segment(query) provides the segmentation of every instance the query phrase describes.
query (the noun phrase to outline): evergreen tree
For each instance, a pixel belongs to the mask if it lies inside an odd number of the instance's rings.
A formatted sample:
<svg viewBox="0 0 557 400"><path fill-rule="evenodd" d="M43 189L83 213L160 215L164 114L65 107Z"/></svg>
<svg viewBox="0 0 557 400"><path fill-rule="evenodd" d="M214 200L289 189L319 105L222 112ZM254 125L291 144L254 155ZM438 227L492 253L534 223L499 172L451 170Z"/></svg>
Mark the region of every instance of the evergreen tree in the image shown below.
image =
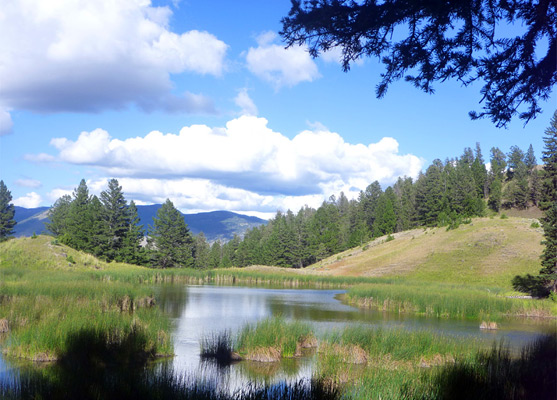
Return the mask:
<svg viewBox="0 0 557 400"><path fill-rule="evenodd" d="M93 230L93 219L89 207L91 200L86 182L83 178L80 183L73 193L73 198L69 207L66 221L67 225L66 232L59 238L63 243L75 249L90 252L92 251L91 234Z"/></svg>
<svg viewBox="0 0 557 400"><path fill-rule="evenodd" d="M544 231L544 241L545 247L541 259L542 267L540 274L546 285L553 294L557 293L557 112L556 110L551 120L550 127L546 128L544 140L545 148L543 152L543 160L544 164L543 177L542 198L540 204L540 208L546 212L542 220L542 224Z"/></svg>
<svg viewBox="0 0 557 400"><path fill-rule="evenodd" d="M47 230L51 232L55 236L60 236L68 232L68 219L72 198L70 195L64 195L58 199L50 209L48 212L48 218L50 222L45 223Z"/></svg>
<svg viewBox="0 0 557 400"><path fill-rule="evenodd" d="M221 266L222 254L222 247L221 242L218 240L211 245L211 248L209 258L209 267L212 268L217 268Z"/></svg>
<svg viewBox="0 0 557 400"><path fill-rule="evenodd" d="M426 174L419 177L416 188L416 203L418 218L423 225L430 226L435 225L441 212L446 211L447 207L446 190L443 173L443 163L437 158L426 171Z"/></svg>
<svg viewBox="0 0 557 400"><path fill-rule="evenodd" d="M531 143L528 149L524 158L524 162L527 168L529 173L532 173L533 169L536 167L537 163L535 155L532 144Z"/></svg>
<svg viewBox="0 0 557 400"><path fill-rule="evenodd" d="M149 229L152 235L151 242L151 246L154 250L153 257L153 264L161 268L176 267L189 267L193 266L193 258L192 251L193 239L182 214L176 209L171 201L168 198L158 211L156 217L153 218L154 226Z"/></svg>
<svg viewBox="0 0 557 400"><path fill-rule="evenodd" d="M126 210L125 220L126 226L126 230L122 239L122 245L115 257L116 261L129 263L133 264L142 265L146 263L146 254L141 245L144 237L143 225L139 225L140 221L138 214L137 208L134 201L132 200Z"/></svg>
<svg viewBox="0 0 557 400"><path fill-rule="evenodd" d="M104 220L107 241L102 246L102 251L104 258L111 260L115 259L122 248L125 237L129 230L128 211L128 206L121 187L116 179L111 179L108 183L108 190L101 192L100 197L103 207L102 212L99 216Z"/></svg>
<svg viewBox="0 0 557 400"><path fill-rule="evenodd" d="M395 211L396 197L394 190L389 186L379 198L377 203L376 214L377 216L375 220L373 232L373 237L378 237L387 234L394 233L396 226L397 219Z"/></svg>
<svg viewBox="0 0 557 400"><path fill-rule="evenodd" d="M473 174L472 168L467 159L460 159L452 169L449 176L448 195L450 210L459 215L469 217L477 214L476 205L476 199L478 196Z"/></svg>
<svg viewBox="0 0 557 400"><path fill-rule="evenodd" d="M12 199L11 193L8 189L3 180L0 180L0 242L8 239L13 235L16 222L14 218L15 216L15 206L11 203Z"/></svg>
<svg viewBox="0 0 557 400"><path fill-rule="evenodd" d="M91 196L86 212L83 216L84 226L86 227L87 239L86 245L81 250L91 253L97 257L106 261L112 261L113 253L107 253L107 245L113 239L106 222L102 216L105 211L103 205L97 196Z"/></svg>
<svg viewBox="0 0 557 400"><path fill-rule="evenodd" d="M494 146L491 150L491 160L490 158L492 180L498 178L503 183L505 171L507 166L506 157L505 153L498 148Z"/></svg>
<svg viewBox="0 0 557 400"><path fill-rule="evenodd" d="M360 197L367 225L370 232L374 231L373 230L373 225L376 217L375 213L375 209L377 205L377 201L382 193L381 187L378 181L374 181L374 182L367 186L365 191L363 192L363 196Z"/></svg>
<svg viewBox="0 0 557 400"><path fill-rule="evenodd" d="M508 155L507 176L508 180L513 179L516 172L524 167L525 172L526 170L526 166L524 162L524 152L517 146L512 146Z"/></svg>
<svg viewBox="0 0 557 400"><path fill-rule="evenodd" d="M472 172L474 180L476 185L476 189L478 194L481 198L487 198L488 194L488 176L487 171L483 157L481 151L480 143L476 143L475 158L472 164Z"/></svg>
<svg viewBox="0 0 557 400"><path fill-rule="evenodd" d="M492 182L491 187L491 191L488 202L488 205L490 209L496 212L499 212L501 206L502 194L502 183L499 177L496 177L494 181Z"/></svg>
<svg viewBox="0 0 557 400"><path fill-rule="evenodd" d="M200 269L209 268L210 260L210 252L211 250L209 245L203 232L201 232L194 237L194 267Z"/></svg>
<svg viewBox="0 0 557 400"><path fill-rule="evenodd" d="M416 213L415 204L415 187L412 181L412 178L406 177L403 179L399 178L393 188L397 196L399 205L398 204L397 221L397 231L409 230L415 226Z"/></svg>

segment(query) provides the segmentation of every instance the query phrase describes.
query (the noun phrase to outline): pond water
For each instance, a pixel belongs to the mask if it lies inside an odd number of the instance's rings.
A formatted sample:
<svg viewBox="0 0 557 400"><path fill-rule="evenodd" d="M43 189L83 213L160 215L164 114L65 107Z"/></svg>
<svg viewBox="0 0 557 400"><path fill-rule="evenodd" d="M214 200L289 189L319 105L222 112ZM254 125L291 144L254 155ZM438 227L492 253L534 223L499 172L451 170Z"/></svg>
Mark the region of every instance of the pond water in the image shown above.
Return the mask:
<svg viewBox="0 0 557 400"><path fill-rule="evenodd" d="M413 330L427 330L441 334L459 337L473 337L485 342L486 347L502 340L514 349L518 349L555 325L553 321L514 319L500 321L500 329L493 331L480 330L478 321L432 318L362 309L345 304L337 298L344 290L282 289L255 287L202 285L198 286L165 285L158 288L159 305L174 320L174 356L170 361L175 372L215 377L224 384L234 387L242 385L247 380L295 380L311 376L314 359L311 355L295 360L289 360L278 365L245 362L237 363L223 370L200 359L200 340L205 336L229 330L233 334L237 333L244 324L275 316L281 316L287 320L297 320L310 323L318 336L336 330L340 330L350 324L361 324L371 327L398 328Z"/></svg>
<svg viewBox="0 0 557 400"><path fill-rule="evenodd" d="M398 328L413 330L427 330L440 334L461 337L475 337L489 346L494 342L502 340L514 349L520 348L556 325L554 321L511 319L500 321L500 329L493 331L479 330L479 322L460 319L443 319L383 312L357 308L343 303L338 297L344 290L286 289L259 287L166 284L156 286L158 305L171 317L173 324L174 357L155 364L153 372L170 366L175 374L199 377L210 379L220 387L224 386L233 391L248 382L274 382L280 380L296 380L311 376L316 357L311 352L304 357L276 363L239 362L223 369L212 363L200 360L200 342L203 337L229 330L234 336L245 323L252 323L268 317L281 316L287 320L297 320L310 323L318 336L343 328L350 324L361 324L371 327ZM13 381L19 367L0 358L0 382Z"/></svg>

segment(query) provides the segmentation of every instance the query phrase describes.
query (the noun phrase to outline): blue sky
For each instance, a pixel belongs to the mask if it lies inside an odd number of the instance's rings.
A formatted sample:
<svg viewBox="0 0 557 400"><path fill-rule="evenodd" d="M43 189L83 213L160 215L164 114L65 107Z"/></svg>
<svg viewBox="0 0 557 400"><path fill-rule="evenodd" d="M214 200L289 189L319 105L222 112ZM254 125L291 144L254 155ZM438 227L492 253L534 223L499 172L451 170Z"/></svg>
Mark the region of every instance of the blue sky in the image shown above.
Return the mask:
<svg viewBox="0 0 557 400"><path fill-rule="evenodd" d="M112 177L119 179L127 198L141 204L160 203L169 197L184 213L225 209L269 218L279 209L297 210L305 204L316 207L328 196L344 191L351 198L376 179L385 187L404 175L415 177L436 158L444 159L461 155L464 148L480 143L487 162L490 148L496 146L506 152L515 144L525 150L532 144L539 161L543 147L542 136L557 105L555 94L543 105L543 113L524 127L517 119L506 129L495 128L488 120L470 121L468 111L481 109L479 85L464 88L455 82L437 83L435 95L424 94L403 81L393 83L384 99L376 100L374 90L383 67L374 59L362 59L347 73L342 72L335 51L312 61L303 47L286 49L278 36L281 18L287 14L291 1L209 1L83 0L46 2L22 0L8 3L0 12L0 128L0 177L11 191L16 205L30 207L49 205L86 179L92 193L98 194Z"/></svg>

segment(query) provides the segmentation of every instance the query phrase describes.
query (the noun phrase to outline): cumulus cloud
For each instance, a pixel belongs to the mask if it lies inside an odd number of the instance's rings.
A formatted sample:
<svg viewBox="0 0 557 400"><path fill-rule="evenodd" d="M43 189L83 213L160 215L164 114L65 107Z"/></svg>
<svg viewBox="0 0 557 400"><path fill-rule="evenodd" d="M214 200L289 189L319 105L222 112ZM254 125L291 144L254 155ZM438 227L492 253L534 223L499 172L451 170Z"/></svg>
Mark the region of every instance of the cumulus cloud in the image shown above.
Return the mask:
<svg viewBox="0 0 557 400"><path fill-rule="evenodd" d="M42 197L38 194L34 192L29 192L31 193L28 193L24 196L17 198L13 200L13 204L17 206L28 208L35 208L40 206L42 202Z"/></svg>
<svg viewBox="0 0 557 400"><path fill-rule="evenodd" d="M241 108L241 115L248 115L255 116L258 114L258 110L255 104L249 95L246 88L244 88L239 91L237 96L233 99L236 105Z"/></svg>
<svg viewBox="0 0 557 400"><path fill-rule="evenodd" d="M325 52L321 52L319 57L324 61L330 63L342 64L343 54L342 47L337 46L331 48ZM359 58L351 63L360 66L364 64L364 58Z"/></svg>
<svg viewBox="0 0 557 400"><path fill-rule="evenodd" d="M224 70L227 45L210 33L194 30L182 33L169 31L169 19L173 12L167 7L154 7L149 1L127 0L65 0L53 1L23 0L4 4L0 13L0 58L0 103L6 107L42 112L63 112L67 111L94 112L106 109L120 109L134 104L146 110L159 109L168 111L199 112L214 112L214 104L204 96L187 92L181 95L173 95L170 74L188 72L205 75L221 76ZM6 119L6 111L0 111L0 123Z"/></svg>
<svg viewBox="0 0 557 400"><path fill-rule="evenodd" d="M304 205L317 206L330 195L343 191L350 197L354 197L370 183L377 180L384 185L391 184L400 176L417 176L424 161L411 154L402 155L398 153L398 141L386 136L374 144L352 144L345 141L339 134L328 130L320 124L313 124L313 130L304 130L291 139L269 128L267 119L251 116L242 116L228 122L225 127L211 127L204 125L194 125L182 128L179 134L164 134L155 130L144 136L121 140L112 138L107 131L100 129L81 133L75 141L64 138L52 139L51 144L58 150L57 159L72 164L95 166L102 169L104 176L117 177L131 198L146 202L163 202L168 196L180 207L188 209L206 209L252 210L271 213L279 209L298 209ZM96 185L106 185L106 181L97 181ZM102 188L93 187L100 192Z"/></svg>
<svg viewBox="0 0 557 400"><path fill-rule="evenodd" d="M70 197L73 193L73 189L63 188L55 188L46 194L47 199L53 204L54 204L54 202L60 198L65 195L70 195Z"/></svg>
<svg viewBox="0 0 557 400"><path fill-rule="evenodd" d="M249 49L246 56L247 66L250 71L260 78L272 84L277 90L284 86L291 87L305 81L312 81L319 78L320 76L317 66L308 53L306 46L293 46L286 49L282 45L274 44L276 36L273 32L267 32L260 35L257 39L258 47Z"/></svg>
<svg viewBox="0 0 557 400"><path fill-rule="evenodd" d="M32 188L39 188L43 185L42 184L39 180L27 179L19 179L15 181L15 184L18 186Z"/></svg>

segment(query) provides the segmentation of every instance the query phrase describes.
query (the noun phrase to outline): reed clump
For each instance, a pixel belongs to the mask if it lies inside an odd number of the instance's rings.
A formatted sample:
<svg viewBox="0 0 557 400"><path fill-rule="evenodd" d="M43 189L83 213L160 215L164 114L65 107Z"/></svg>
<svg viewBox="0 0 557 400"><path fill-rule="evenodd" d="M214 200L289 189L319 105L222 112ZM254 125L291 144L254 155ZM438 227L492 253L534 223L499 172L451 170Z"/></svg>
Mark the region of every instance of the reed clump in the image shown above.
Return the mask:
<svg viewBox="0 0 557 400"><path fill-rule="evenodd" d="M276 317L266 319L253 324L248 324L243 327L238 336L237 343L237 349L241 356L250 360L265 362L279 361L283 357L292 357L299 356L302 347L316 346L317 342L308 324L296 321L286 321L282 318Z"/></svg>

